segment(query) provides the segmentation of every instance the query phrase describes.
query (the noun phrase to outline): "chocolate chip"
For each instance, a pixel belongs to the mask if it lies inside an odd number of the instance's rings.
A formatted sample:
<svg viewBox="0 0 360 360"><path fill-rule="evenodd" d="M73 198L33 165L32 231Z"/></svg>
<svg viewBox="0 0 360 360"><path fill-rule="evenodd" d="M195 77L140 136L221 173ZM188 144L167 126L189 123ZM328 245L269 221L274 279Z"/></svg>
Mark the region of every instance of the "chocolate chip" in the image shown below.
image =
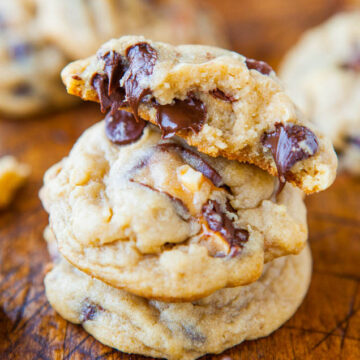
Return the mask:
<svg viewBox="0 0 360 360"><path fill-rule="evenodd" d="M224 101L230 102L234 102L235 100L232 96L226 95L224 92L217 88L209 92L214 97Z"/></svg>
<svg viewBox="0 0 360 360"><path fill-rule="evenodd" d="M26 83L20 83L14 87L12 91L15 96L26 96L30 95L33 91L33 89L31 85Z"/></svg>
<svg viewBox="0 0 360 360"><path fill-rule="evenodd" d="M347 142L356 146L360 148L360 136L348 136L346 139Z"/></svg>
<svg viewBox="0 0 360 360"><path fill-rule="evenodd" d="M190 129L197 133L201 130L206 119L206 107L201 101L190 95L187 99L183 100L175 99L174 104L164 105L157 105L157 116L156 120L163 133L163 138L166 139L175 135L178 130L188 130Z"/></svg>
<svg viewBox="0 0 360 360"><path fill-rule="evenodd" d="M231 248L229 256L233 257L239 254L244 245L248 241L249 235L247 230L236 228L233 222L224 211L222 211L220 204L214 200L208 200L208 202L203 206L202 211L204 217L207 222L210 229L221 234L222 237L227 241ZM226 203L227 211L231 213L236 214L230 203ZM218 257L222 257L227 254L219 254Z"/></svg>
<svg viewBox="0 0 360 360"><path fill-rule="evenodd" d="M11 57L16 60L21 60L28 56L32 52L33 48L33 47L31 44L27 43L17 43L19 44L15 44L10 47L9 52Z"/></svg>
<svg viewBox="0 0 360 360"><path fill-rule="evenodd" d="M281 191L290 175L290 169L298 162L306 159L314 155L318 149L318 141L314 133L307 128L299 125L289 124L284 126L282 123L275 123L275 130L271 132L263 134L261 141L264 146L265 147L271 150L277 169L280 182L280 186L278 190L278 194Z"/></svg>
<svg viewBox="0 0 360 360"><path fill-rule="evenodd" d="M82 322L88 321L90 320L94 320L97 315L97 312L105 310L99 305L97 305L87 299L86 298L81 309L80 320Z"/></svg>
<svg viewBox="0 0 360 360"><path fill-rule="evenodd" d="M152 74L157 58L157 54L156 50L146 43L139 43L130 47L126 50L126 54L129 66L126 77L124 81L126 97L129 104L136 118L138 119L138 109L141 99L152 92L147 88L144 88L142 83L144 79Z"/></svg>
<svg viewBox="0 0 360 360"><path fill-rule="evenodd" d="M123 88L119 87L114 90L110 93L108 92L109 87L109 80L106 74L95 74L91 81L91 83L98 95L101 107L101 110L103 113L110 109L112 113L113 112L126 105L125 96L125 92Z"/></svg>
<svg viewBox="0 0 360 360"><path fill-rule="evenodd" d="M249 70L253 69L265 75L269 75L273 70L270 65L263 61L258 61L253 59L247 58L246 60L246 64Z"/></svg>
<svg viewBox="0 0 360 360"><path fill-rule="evenodd" d="M133 114L122 110L116 110L116 111L108 113L105 118L105 131L108 138L114 143L118 145L125 145L134 142L140 138L147 123L143 119L136 120Z"/></svg>
<svg viewBox="0 0 360 360"><path fill-rule="evenodd" d="M184 162L185 162L196 170L200 172L211 181L217 187L221 187L225 186L224 182L220 174L211 166L203 159L196 153L178 144L172 143L165 143L157 146L164 151L176 151L180 156Z"/></svg>
<svg viewBox="0 0 360 360"><path fill-rule="evenodd" d="M104 71L107 75L108 83L108 95L110 95L117 90L120 86L120 81L127 69L127 64L123 60L121 55L114 51L109 51L101 57L105 63Z"/></svg>

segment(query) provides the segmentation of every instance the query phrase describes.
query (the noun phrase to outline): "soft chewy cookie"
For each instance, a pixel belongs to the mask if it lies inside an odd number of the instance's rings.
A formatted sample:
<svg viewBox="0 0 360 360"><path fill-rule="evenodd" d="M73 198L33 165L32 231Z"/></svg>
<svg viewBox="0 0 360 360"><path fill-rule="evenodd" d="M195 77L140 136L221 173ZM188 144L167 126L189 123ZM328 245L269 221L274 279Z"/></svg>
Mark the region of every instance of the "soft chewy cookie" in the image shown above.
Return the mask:
<svg viewBox="0 0 360 360"><path fill-rule="evenodd" d="M45 185L41 192L42 201L50 216L50 224L58 242L60 252L73 264L81 270L110 284L141 296L169 301L181 301L203 297L220 288L246 284L256 280L261 274L264 263L283 255L299 253L307 239L306 213L301 191L288 184L276 198L277 180L257 167L220 158L211 158L198 152L176 137L169 140L161 140L161 133L156 127L141 120L137 122L131 114L124 111L116 111L113 115L108 114L106 120L87 130L77 142L69 156L49 170L45 176Z"/></svg>
<svg viewBox="0 0 360 360"><path fill-rule="evenodd" d="M236 53L213 47L187 45L175 47L167 44L150 41L141 37L127 36L107 43L101 47L96 56L75 62L65 68L62 75L69 93L79 96L86 100L99 101L103 110L123 108L159 126L165 139L177 134L200 151L212 156L223 156L230 159L252 163L274 175L279 175L281 182L290 181L308 193L326 189L334 180L336 169L336 158L330 141L305 121L284 91L272 69L266 63L246 58Z"/></svg>
<svg viewBox="0 0 360 360"><path fill-rule="evenodd" d="M39 20L44 32L49 39L59 45L66 53L72 59L88 56L95 52L102 43L112 38L127 34L140 34L152 38L177 44L184 43L201 43L209 45L226 45L225 37L221 30L219 20L209 11L204 9L204 6L199 7L196 0L66 0L38 0L39 8Z"/></svg>
<svg viewBox="0 0 360 360"><path fill-rule="evenodd" d="M331 138L341 160L342 167L352 172L360 174L360 11L351 12L338 14L323 24L306 32L299 42L289 53L284 60L281 71L281 76L284 80L292 97L304 111L311 120L326 134Z"/></svg>
<svg viewBox="0 0 360 360"><path fill-rule="evenodd" d="M302 301L308 288L311 274L311 256L308 246L299 255L280 258L268 264L259 280L247 286L220 290L210 296L194 302L180 303L168 303L145 299L107 285L79 271L62 258L46 276L45 283L47 298L55 310L63 317L71 322L81 324L87 332L103 343L125 352L175 360L190 360L195 359L207 353L219 353L245 340L250 340L269 335L291 317Z"/></svg>
<svg viewBox="0 0 360 360"><path fill-rule="evenodd" d="M0 159L0 209L6 207L11 201L17 189L22 186L29 175L30 171L29 166L18 162L14 157L10 156L5 156Z"/></svg>
<svg viewBox="0 0 360 360"><path fill-rule="evenodd" d="M0 0L0 112L10 116L26 116L41 112L50 108L62 106L73 102L70 96L64 93L64 89L59 78L60 69L68 62L65 56L56 48L46 43L38 31L34 18L34 9L29 1L11 0Z"/></svg>

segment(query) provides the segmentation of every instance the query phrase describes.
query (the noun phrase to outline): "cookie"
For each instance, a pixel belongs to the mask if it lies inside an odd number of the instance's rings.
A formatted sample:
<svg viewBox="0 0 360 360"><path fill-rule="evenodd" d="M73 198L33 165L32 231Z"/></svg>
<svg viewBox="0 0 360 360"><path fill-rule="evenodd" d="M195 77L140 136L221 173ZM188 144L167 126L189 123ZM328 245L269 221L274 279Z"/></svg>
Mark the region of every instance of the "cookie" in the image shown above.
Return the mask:
<svg viewBox="0 0 360 360"><path fill-rule="evenodd" d="M5 156L0 159L0 209L1 209L9 205L19 187L23 185L30 173L30 169L28 165L19 163L14 157L10 156Z"/></svg>
<svg viewBox="0 0 360 360"><path fill-rule="evenodd" d="M38 0L39 8L39 21L47 38L59 45L71 59L75 59L91 55L104 42L112 38L127 34L134 34L144 35L152 38L177 44L182 43L202 43L210 45L219 45L226 46L227 42L218 19L212 12L201 7L193 0L157 0L153 1L145 0Z"/></svg>
<svg viewBox="0 0 360 360"><path fill-rule="evenodd" d="M0 6L0 112L8 116L22 117L37 114L50 109L61 107L75 102L73 98L67 95L59 77L60 70L69 60L55 47L46 43L38 31L34 18L35 14L24 5L29 2L17 0L2 0Z"/></svg>
<svg viewBox="0 0 360 360"><path fill-rule="evenodd" d="M360 11L338 14L319 26L306 32L295 47L291 50L285 58L281 68L280 74L288 89L290 95L312 121L326 134L331 138L339 155L341 167L360 176L360 26Z"/></svg>
<svg viewBox="0 0 360 360"><path fill-rule="evenodd" d="M221 156L243 162L249 162L280 178L282 185L288 181L298 186L307 194L325 189L333 182L336 172L337 160L330 140L317 131L311 124L306 122L291 100L285 93L273 70L266 63L246 58L239 54L218 48L195 45L172 46L164 43L153 42L142 37L127 36L119 39L110 41L101 47L96 56L74 62L63 69L62 76L69 93L79 96L86 100L99 101L103 111L120 108L133 112L135 116L149 121L162 128L163 138L169 138L175 134L181 137L200 151L214 157Z"/></svg>
<svg viewBox="0 0 360 360"><path fill-rule="evenodd" d="M257 167L220 158L215 159L200 153L177 137L164 141L158 128L143 121L137 123L132 115L120 110L88 130L80 137L69 156L49 170L45 176L45 183L40 195L50 218L50 224L58 242L60 252L73 264L81 270L114 286L141 296L169 301L182 301L200 298L223 287L243 285L254 281L261 275L264 263L280 256L298 253L305 245L307 238L306 211L300 190L288 184L276 198L277 180Z"/></svg>
<svg viewBox="0 0 360 360"><path fill-rule="evenodd" d="M190 360L195 359L207 353L219 353L243 341L266 336L277 329L294 314L306 294L309 285L311 273L311 256L308 246L299 255L280 258L268 264L259 280L247 286L220 290L210 296L194 302L178 303L168 303L142 298L112 287L79 271L62 258L58 261L53 269L46 275L45 284L47 298L54 309L64 318L71 322L82 325L84 329L102 343L124 352L141 354L153 357L175 360Z"/></svg>

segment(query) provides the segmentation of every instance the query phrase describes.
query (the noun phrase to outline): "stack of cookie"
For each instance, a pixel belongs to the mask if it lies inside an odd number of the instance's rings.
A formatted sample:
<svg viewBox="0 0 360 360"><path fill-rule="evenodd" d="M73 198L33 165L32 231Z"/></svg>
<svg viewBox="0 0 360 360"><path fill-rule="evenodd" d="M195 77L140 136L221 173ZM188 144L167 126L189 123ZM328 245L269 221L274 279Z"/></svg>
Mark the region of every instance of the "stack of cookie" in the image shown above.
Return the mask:
<svg viewBox="0 0 360 360"><path fill-rule="evenodd" d="M225 45L226 40L218 20L212 12L199 7L195 0L171 0L151 2L147 0L0 0L0 112L8 116L17 117L24 117L67 106L74 103L75 98L68 96L63 90L63 85L59 79L60 71L67 63L80 57L91 55L105 40L123 35L129 32L143 34L161 40L177 43L195 43Z"/></svg>
<svg viewBox="0 0 360 360"><path fill-rule="evenodd" d="M324 190L331 185L336 173L337 160L330 141L305 120L283 90L274 72L268 64L219 48L192 45L174 46L147 40L143 37L129 36L105 43L95 56L72 63L62 73L68 92L87 100L100 102L102 111L107 112L105 119L85 132L67 157L47 172L41 198L49 214L50 226L45 233L55 265L45 278L46 294L51 304L65 319L82 325L87 331L103 343L125 352L171 359L194 359L206 353L218 353L245 340L267 335L283 324L298 308L307 290L311 273L311 259L307 243L306 210L302 194Z"/></svg>

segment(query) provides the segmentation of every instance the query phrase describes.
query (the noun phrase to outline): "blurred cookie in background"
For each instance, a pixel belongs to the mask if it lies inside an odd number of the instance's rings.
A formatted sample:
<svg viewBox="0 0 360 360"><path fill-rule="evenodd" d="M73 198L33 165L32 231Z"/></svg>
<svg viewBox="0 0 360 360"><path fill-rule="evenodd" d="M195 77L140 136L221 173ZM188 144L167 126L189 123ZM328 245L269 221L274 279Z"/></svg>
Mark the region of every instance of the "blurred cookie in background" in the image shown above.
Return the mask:
<svg viewBox="0 0 360 360"><path fill-rule="evenodd" d="M360 11L352 11L338 14L319 26L306 32L295 47L286 56L280 71L280 75L284 81L289 93L310 119L325 133L331 137L340 159L340 169L346 170L354 174L360 175Z"/></svg>
<svg viewBox="0 0 360 360"><path fill-rule="evenodd" d="M88 56L95 52L102 43L112 38L127 34L137 35L141 34L159 41L171 42L176 44L185 43L200 43L210 45L226 46L227 42L218 18L211 10L199 6L196 1L188 0L37 0L39 8L39 23L46 37L55 43L72 59Z"/></svg>
<svg viewBox="0 0 360 360"><path fill-rule="evenodd" d="M59 74L63 66L67 63L67 59L59 49L45 41L37 26L35 3L29 0L0 0L0 113L13 117L20 117L33 115L74 102L72 98L65 94L64 88L59 78Z"/></svg>

